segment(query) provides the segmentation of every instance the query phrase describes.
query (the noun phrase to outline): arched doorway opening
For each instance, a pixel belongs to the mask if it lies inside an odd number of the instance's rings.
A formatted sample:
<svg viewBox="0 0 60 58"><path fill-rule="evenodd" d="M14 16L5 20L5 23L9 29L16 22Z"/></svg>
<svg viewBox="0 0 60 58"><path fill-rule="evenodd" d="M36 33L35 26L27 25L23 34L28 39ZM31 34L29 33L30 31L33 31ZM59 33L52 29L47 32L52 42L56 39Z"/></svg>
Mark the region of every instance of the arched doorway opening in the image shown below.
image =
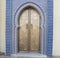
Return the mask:
<svg viewBox="0 0 60 58"><path fill-rule="evenodd" d="M41 17L39 13L35 8L31 7L28 7L23 10L22 11L20 15L19 14L18 26L19 24L18 31L18 52L40 52L41 50L41 18L39 17Z"/></svg>

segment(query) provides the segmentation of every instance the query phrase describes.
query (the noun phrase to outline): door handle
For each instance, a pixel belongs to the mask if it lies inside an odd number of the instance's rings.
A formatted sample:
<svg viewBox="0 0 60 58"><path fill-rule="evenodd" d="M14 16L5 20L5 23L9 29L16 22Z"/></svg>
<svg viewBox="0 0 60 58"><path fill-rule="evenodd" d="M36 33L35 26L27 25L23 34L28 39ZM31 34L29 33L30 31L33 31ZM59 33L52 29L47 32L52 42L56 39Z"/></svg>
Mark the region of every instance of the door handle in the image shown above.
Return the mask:
<svg viewBox="0 0 60 58"><path fill-rule="evenodd" d="M31 24L31 30L33 28L33 24Z"/></svg>
<svg viewBox="0 0 60 58"><path fill-rule="evenodd" d="M26 29L28 29L28 24L26 24Z"/></svg>
<svg viewBox="0 0 60 58"><path fill-rule="evenodd" d="M33 25L31 23L28 27L28 24L26 24L26 29L28 29L30 27L31 30L33 27Z"/></svg>

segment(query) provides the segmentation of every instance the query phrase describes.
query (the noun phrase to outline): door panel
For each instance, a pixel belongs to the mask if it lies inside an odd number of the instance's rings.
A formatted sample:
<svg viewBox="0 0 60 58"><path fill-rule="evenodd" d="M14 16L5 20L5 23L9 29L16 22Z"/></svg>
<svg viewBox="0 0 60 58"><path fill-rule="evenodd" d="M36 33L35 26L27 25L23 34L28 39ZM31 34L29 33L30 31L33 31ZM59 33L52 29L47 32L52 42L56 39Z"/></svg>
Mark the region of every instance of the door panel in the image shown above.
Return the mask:
<svg viewBox="0 0 60 58"><path fill-rule="evenodd" d="M40 42L40 32L41 30L39 28L40 20L38 12L34 9L32 8L27 8L26 10L25 8L25 12L24 10L20 16L19 23L19 27L20 27L18 32L19 34L18 33L19 39L19 51L30 51L28 52L33 51L37 51L38 52L40 48L40 44L39 46Z"/></svg>
<svg viewBox="0 0 60 58"><path fill-rule="evenodd" d="M31 50L38 51L39 51L39 14L35 11L32 9L31 10L31 22L32 26L31 31Z"/></svg>
<svg viewBox="0 0 60 58"><path fill-rule="evenodd" d="M27 51L28 47L28 41L27 43L28 39L28 34L26 25L28 24L28 10L26 10L21 14L20 19L20 23L19 36L19 51Z"/></svg>

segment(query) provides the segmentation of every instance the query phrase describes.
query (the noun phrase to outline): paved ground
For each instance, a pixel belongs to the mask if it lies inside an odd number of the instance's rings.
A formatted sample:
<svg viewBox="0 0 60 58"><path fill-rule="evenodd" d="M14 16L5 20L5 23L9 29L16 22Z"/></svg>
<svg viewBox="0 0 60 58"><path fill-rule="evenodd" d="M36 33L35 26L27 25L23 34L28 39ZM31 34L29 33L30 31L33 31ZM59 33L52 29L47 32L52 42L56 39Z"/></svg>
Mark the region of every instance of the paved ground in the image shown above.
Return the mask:
<svg viewBox="0 0 60 58"><path fill-rule="evenodd" d="M0 56L0 58L31 58L29 57L16 57L4 56ZM35 58L35 57L31 57L34 58ZM38 57L36 57L36 58L37 58Z"/></svg>
<svg viewBox="0 0 60 58"><path fill-rule="evenodd" d="M0 58L27 58L25 57L17 57L5 56L1 56L0 54ZM54 58L60 58L60 57L51 57ZM31 57L26 57L29 58ZM35 57L34 56L34 58L35 58ZM49 57L48 56L48 58L49 58Z"/></svg>
<svg viewBox="0 0 60 58"><path fill-rule="evenodd" d="M29 57L16 57L4 56L0 56L0 58L31 58ZM36 57L31 57L34 58Z"/></svg>
<svg viewBox="0 0 60 58"><path fill-rule="evenodd" d="M5 54L4 53L0 53L0 58L32 58L30 57L17 57L5 56ZM56 57L51 57L54 58L60 58L60 56L58 57L54 56ZM34 56L33 58L35 58ZM48 58L50 58L49 56Z"/></svg>
<svg viewBox="0 0 60 58"><path fill-rule="evenodd" d="M0 58L31 58L29 57L14 57L4 56L0 56ZM35 57L31 57L34 58L35 58ZM36 58L37 58L38 57L36 57Z"/></svg>
<svg viewBox="0 0 60 58"><path fill-rule="evenodd" d="M0 56L0 58L27 58L25 57L16 57L4 56ZM60 57L51 57L54 58L60 58ZM31 57L26 57L29 58ZM49 58L49 57L48 56L48 58Z"/></svg>
<svg viewBox="0 0 60 58"><path fill-rule="evenodd" d="M39 53L20 53L16 54L12 54L11 56L5 56L2 54L1 53L0 58L47 58L47 56L46 55L42 55Z"/></svg>
<svg viewBox="0 0 60 58"><path fill-rule="evenodd" d="M31 57L17 57L5 56L5 54L4 53L0 53L0 58L31 58ZM55 57L51 57L54 58L60 58L60 56L53 56ZM33 57L32 58L36 58L37 57ZM40 56L39 58L41 58ZM48 58L50 58L49 56Z"/></svg>

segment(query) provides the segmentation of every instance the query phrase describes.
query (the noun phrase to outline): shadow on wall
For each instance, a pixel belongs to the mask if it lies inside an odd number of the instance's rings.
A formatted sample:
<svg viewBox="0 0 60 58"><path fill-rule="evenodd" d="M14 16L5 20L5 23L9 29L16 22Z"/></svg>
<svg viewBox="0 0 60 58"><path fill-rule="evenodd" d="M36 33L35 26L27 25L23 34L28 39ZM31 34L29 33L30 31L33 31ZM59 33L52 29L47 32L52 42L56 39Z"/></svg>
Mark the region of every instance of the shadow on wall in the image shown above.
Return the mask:
<svg viewBox="0 0 60 58"><path fill-rule="evenodd" d="M0 52L0 55L5 55L5 53L4 52Z"/></svg>

